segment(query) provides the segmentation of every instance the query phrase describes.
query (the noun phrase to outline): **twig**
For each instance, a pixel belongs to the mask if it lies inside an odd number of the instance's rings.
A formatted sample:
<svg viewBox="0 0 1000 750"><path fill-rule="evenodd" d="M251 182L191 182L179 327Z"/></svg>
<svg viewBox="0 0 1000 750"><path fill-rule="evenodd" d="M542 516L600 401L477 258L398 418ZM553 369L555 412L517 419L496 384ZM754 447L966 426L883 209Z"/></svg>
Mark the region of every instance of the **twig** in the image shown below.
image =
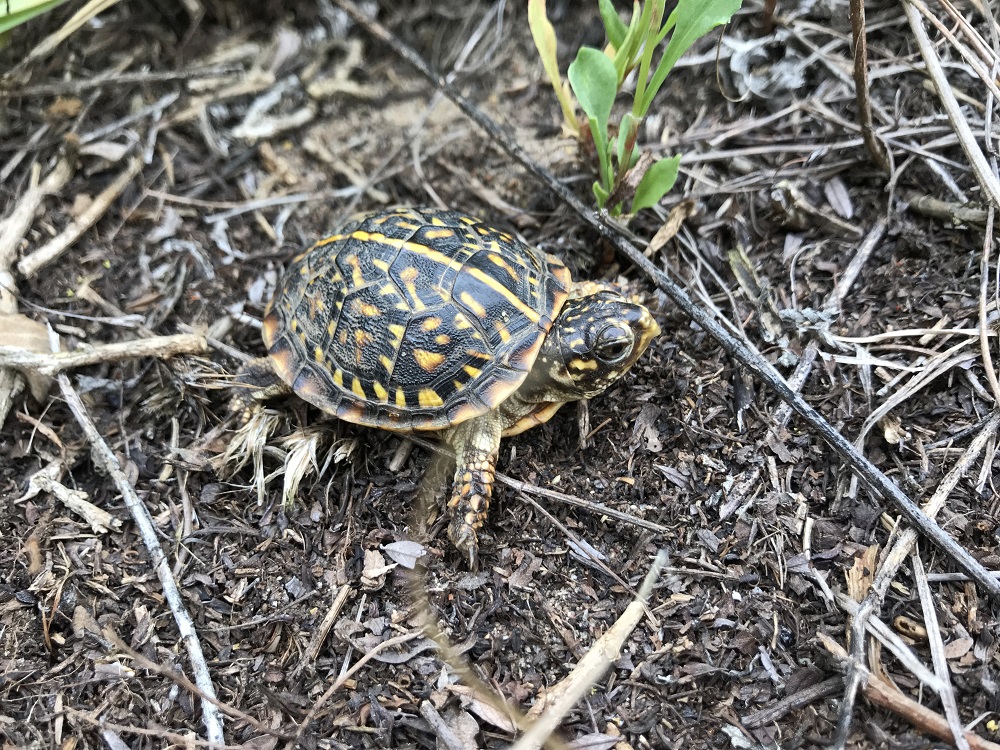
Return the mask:
<svg viewBox="0 0 1000 750"><path fill-rule="evenodd" d="M914 578L920 599L933 667L940 684L939 696L952 734L952 740L959 750L969 750L969 745L964 736L963 726L959 714L954 689L951 683L948 665L937 617L936 606L927 581L923 563L919 555L919 550L915 549L911 557Z"/></svg>
<svg viewBox="0 0 1000 750"><path fill-rule="evenodd" d="M313 720L322 707L336 691L340 689L347 681L381 651L407 642L423 635L422 630L417 630L388 639L378 644L365 654L349 669L337 678L330 686L314 703L298 727L294 737L289 742L289 747L296 747L303 733Z"/></svg>
<svg viewBox="0 0 1000 750"><path fill-rule="evenodd" d="M853 73L859 121L865 145L870 155L877 165L885 172L891 172L891 167L885 146L876 136L872 120L868 73L867 43L864 0L850 0L850 16L854 49L854 60Z"/></svg>
<svg viewBox="0 0 1000 750"><path fill-rule="evenodd" d="M433 706L428 700L424 700L420 706L420 714L426 720L433 730L436 736L447 750L468 750L466 745L462 742Z"/></svg>
<svg viewBox="0 0 1000 750"><path fill-rule="evenodd" d="M176 355L205 353L208 349L208 343L204 336L197 334L176 334L103 345L69 352L39 353L20 347L0 345L0 367L35 372L45 376L52 376L67 370L104 362L119 361L125 359L150 356L161 358L168 358Z"/></svg>
<svg viewBox="0 0 1000 750"><path fill-rule="evenodd" d="M77 95L86 90L108 86L119 87L132 84L167 82L178 80L186 81L199 78L210 78L232 74L239 74L243 70L241 66L230 64L175 71L139 71L127 73L114 73L98 75L92 78L83 78L27 87L7 87L0 85L0 98L22 97L28 99L45 96Z"/></svg>
<svg viewBox="0 0 1000 750"><path fill-rule="evenodd" d="M16 293L17 288L12 270L20 243L31 226L37 211L45 197L58 191L69 181L75 170L78 141L75 136L66 138L64 154L44 180L38 183L38 169L36 165L31 186L24 193L11 213L0 222L0 315L12 315L18 312ZM8 369L0 367L0 427L4 424L15 397L23 385L21 377Z"/></svg>
<svg viewBox="0 0 1000 750"><path fill-rule="evenodd" d="M648 259L630 242L623 238L620 228L607 218L596 214L552 174L546 171L494 122L471 102L457 92L414 51L399 40L380 24L370 20L349 0L334 0L344 11L378 41L386 45L415 68L444 93L471 119L578 214L581 218L641 270L690 318L714 338L727 353L741 363L791 405L852 470L860 475L873 492L888 502L961 567L995 599L1000 600L1000 583L950 536L924 515L916 505L870 461L856 450L850 441L834 429L821 415L787 384L778 371L745 341L736 338L702 308L694 303L685 291ZM1000 188L997 193L1000 205Z"/></svg>
<svg viewBox="0 0 1000 750"><path fill-rule="evenodd" d="M990 338L994 330L990 324L987 316L989 279L990 275L994 225L996 207L991 204L987 212L987 218L984 236L980 269L979 309L980 345L980 350L983 360L983 369L993 395L995 404L1000 407L1000 383L997 378L990 349Z"/></svg>
<svg viewBox="0 0 1000 750"><path fill-rule="evenodd" d="M946 741L953 739L950 727L944 718L874 676L864 666L858 666L863 678L862 692L869 701L874 704L904 718L916 727ZM964 736L972 750L1000 750L1000 745L984 739L966 730ZM824 646L835 656L841 659L846 659L847 655L843 648L822 632L818 634Z"/></svg>
<svg viewBox="0 0 1000 750"><path fill-rule="evenodd" d="M881 220L872 229L859 245L857 250L823 307L823 312L828 313L831 318L839 315L842 303L874 249L878 246L885 234L888 222ZM724 520L743 504L748 496L759 487L761 467L756 465L742 475L727 496L726 501L719 509L720 519ZM788 385L797 392L801 391L811 371L819 350L818 341L812 340L807 346L800 357L795 369L788 380ZM790 404L786 400L776 409L771 420L773 433L780 433L787 425L790 419L792 410Z"/></svg>
<svg viewBox="0 0 1000 750"><path fill-rule="evenodd" d="M331 628L335 622L348 598L353 591L352 586L342 585L332 604L311 638L309 644L291 673L293 681L304 669L313 665Z"/></svg>
<svg viewBox="0 0 1000 750"><path fill-rule="evenodd" d="M537 720L513 746L510 750L537 750L557 728L567 714L576 704L597 682L618 656L624 642L641 620L644 614L649 596L667 562L667 552L661 551L655 559L638 592L637 598L631 602L619 618L594 644L567 677L547 691L544 701L538 701L544 708Z"/></svg>
<svg viewBox="0 0 1000 750"><path fill-rule="evenodd" d="M996 207L1000 207L1000 182L991 170L989 165L977 142L946 77L933 45L924 27L919 11L907 0L902 0L903 8L931 80L962 148L982 189Z"/></svg>
<svg viewBox="0 0 1000 750"><path fill-rule="evenodd" d="M142 169L144 163L138 158L133 158L125 170L94 199L89 206L58 235L43 246L23 258L18 264L17 269L23 277L29 278L45 265L58 257L64 252L101 218Z"/></svg>
<svg viewBox="0 0 1000 750"><path fill-rule="evenodd" d="M168 561L160 545L154 523L148 510L139 498L122 469L117 457L104 440L66 375L60 374L57 379L64 398L90 443L92 459L99 463L104 473L112 478L133 518L161 585L165 597L187 652L196 684L201 692L213 700L202 700L202 717L210 743L224 744L223 726L218 708L213 701L217 700L211 677L196 630L171 573Z"/></svg>

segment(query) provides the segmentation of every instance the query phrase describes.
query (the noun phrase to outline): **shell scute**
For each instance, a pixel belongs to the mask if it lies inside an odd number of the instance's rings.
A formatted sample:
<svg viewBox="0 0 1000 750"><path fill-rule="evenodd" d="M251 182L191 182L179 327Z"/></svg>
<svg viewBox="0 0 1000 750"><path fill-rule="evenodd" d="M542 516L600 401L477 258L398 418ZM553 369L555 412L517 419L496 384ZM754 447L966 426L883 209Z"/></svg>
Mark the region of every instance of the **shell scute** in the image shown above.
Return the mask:
<svg viewBox="0 0 1000 750"><path fill-rule="evenodd" d="M267 310L263 336L276 372L305 400L347 421L394 430L434 430L456 424L494 409L523 382L552 323L566 299L571 281L568 269L557 259L530 247L472 217L454 212L405 208L358 216L293 260Z"/></svg>

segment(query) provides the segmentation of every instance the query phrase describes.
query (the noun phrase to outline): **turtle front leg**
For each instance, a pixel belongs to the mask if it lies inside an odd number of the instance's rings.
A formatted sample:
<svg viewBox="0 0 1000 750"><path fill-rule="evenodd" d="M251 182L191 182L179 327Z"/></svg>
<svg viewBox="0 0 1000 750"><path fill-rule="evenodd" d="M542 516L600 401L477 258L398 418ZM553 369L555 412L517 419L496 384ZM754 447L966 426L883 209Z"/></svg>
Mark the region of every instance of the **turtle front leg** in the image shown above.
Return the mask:
<svg viewBox="0 0 1000 750"><path fill-rule="evenodd" d="M236 374L230 401L230 412L238 415L241 423L245 424L263 401L291 393L291 389L277 375L267 357L250 360L243 365Z"/></svg>
<svg viewBox="0 0 1000 750"><path fill-rule="evenodd" d="M468 555L470 567L475 567L478 548L477 530L482 527L487 515L495 477L495 466L498 455L502 428L501 419L497 413L488 413L462 423L448 430L443 439L454 449L456 464L451 498L448 504L448 510L451 517L448 534L453 544L461 551Z"/></svg>

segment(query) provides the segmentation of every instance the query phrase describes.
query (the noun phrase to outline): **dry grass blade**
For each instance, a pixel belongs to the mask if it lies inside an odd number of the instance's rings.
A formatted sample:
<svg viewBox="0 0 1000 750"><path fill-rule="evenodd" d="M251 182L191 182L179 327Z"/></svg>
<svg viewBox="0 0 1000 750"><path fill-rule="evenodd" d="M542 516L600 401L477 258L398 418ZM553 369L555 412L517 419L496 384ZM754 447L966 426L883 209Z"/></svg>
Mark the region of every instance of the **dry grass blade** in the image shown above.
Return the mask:
<svg viewBox="0 0 1000 750"><path fill-rule="evenodd" d="M667 562L667 554L662 550L656 557L639 590L636 598L608 630L593 645L568 676L546 693L545 699L535 706L541 708L537 719L519 740L512 746L511 750L536 750L544 744L566 715L603 675L618 656L625 640L644 616L649 596Z"/></svg>
<svg viewBox="0 0 1000 750"><path fill-rule="evenodd" d="M982 189L996 207L1000 207L1000 182L992 170L977 142L972 130L962 112L959 104L945 74L935 49L924 27L918 9L908 0L901 0L905 14L935 89L964 152Z"/></svg>
<svg viewBox="0 0 1000 750"><path fill-rule="evenodd" d="M953 737L950 727L945 718L905 695L897 689L874 677L863 666L858 668L862 678L862 693L871 703L902 717L919 729L946 741L951 741ZM1000 744L988 741L966 730L964 737L972 750L1000 750ZM847 658L847 652L827 635L820 632L819 637L824 647L837 658L842 660Z"/></svg>
<svg viewBox="0 0 1000 750"><path fill-rule="evenodd" d="M892 172L888 153L884 145L877 139L872 119L868 74L868 62L864 0L850 0L850 15L855 52L853 69L855 88L861 129L866 147L871 157L884 172Z"/></svg>
<svg viewBox="0 0 1000 750"><path fill-rule="evenodd" d="M116 4L120 0L90 0L81 8L58 30L39 43L12 71L16 71L33 62L50 54L71 35L93 18Z"/></svg>
<svg viewBox="0 0 1000 750"><path fill-rule="evenodd" d="M920 599L934 671L939 681L939 696L943 706L946 718L952 733L952 741L959 750L969 750L969 744L965 737L953 686L950 679L949 669L939 626L935 603L927 581L923 563L919 555L919 551L915 550L911 557L913 573Z"/></svg>

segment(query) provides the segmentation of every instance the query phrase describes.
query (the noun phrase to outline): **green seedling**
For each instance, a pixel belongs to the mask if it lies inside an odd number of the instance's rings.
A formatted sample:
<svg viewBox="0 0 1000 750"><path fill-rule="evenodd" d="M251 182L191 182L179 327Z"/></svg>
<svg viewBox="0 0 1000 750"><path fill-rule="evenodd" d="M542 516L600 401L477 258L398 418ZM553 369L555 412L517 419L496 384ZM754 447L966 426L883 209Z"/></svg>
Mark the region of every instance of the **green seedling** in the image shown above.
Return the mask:
<svg viewBox="0 0 1000 750"><path fill-rule="evenodd" d="M4 35L13 28L65 2L65 0L8 0L0 6L0 36Z"/></svg>
<svg viewBox="0 0 1000 750"><path fill-rule="evenodd" d="M623 22L610 0L597 0L608 42L604 50L582 46L567 72L568 83L561 78L557 61L557 38L545 10L545 0L528 0L529 25L544 68L562 108L566 132L583 141L592 140L597 156L599 173L593 189L599 208L606 208L614 215L620 215L628 199L631 213L657 204L677 179L680 155L656 160L640 159L636 144L639 129L655 97L679 58L700 38L716 27L728 23L741 5L742 0L679 0L674 10L664 19L666 0L634 0L632 14L628 26ZM631 71L637 71L631 109L623 115L613 135L610 120L612 106ZM653 66L654 52L662 48L657 64ZM586 117L581 121L576 114L577 104Z"/></svg>

